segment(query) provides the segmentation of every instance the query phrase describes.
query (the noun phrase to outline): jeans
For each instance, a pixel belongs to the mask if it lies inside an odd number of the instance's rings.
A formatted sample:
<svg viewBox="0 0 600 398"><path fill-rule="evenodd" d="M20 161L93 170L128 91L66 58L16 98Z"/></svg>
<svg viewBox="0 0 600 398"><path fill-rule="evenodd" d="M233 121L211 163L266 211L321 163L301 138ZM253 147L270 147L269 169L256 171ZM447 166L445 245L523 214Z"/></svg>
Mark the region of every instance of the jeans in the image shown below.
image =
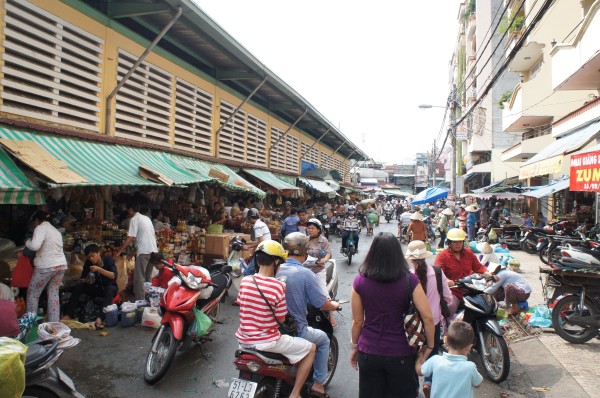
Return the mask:
<svg viewBox="0 0 600 398"><path fill-rule="evenodd" d="M444 248L445 243L447 234L447 232L445 231L440 230L440 240L438 244L438 248Z"/></svg>
<svg viewBox="0 0 600 398"><path fill-rule="evenodd" d="M359 376L359 398L369 398L373 397L384 398L402 397L407 398L409 397L413 398L418 396L418 377L415 369L416 359L416 355L402 357L373 355L359 352L358 358Z"/></svg>
<svg viewBox="0 0 600 398"><path fill-rule="evenodd" d="M441 323L444 322L443 320L435 326L434 337L434 349L430 354L428 358L428 359L434 356L435 355L439 355L439 351L441 340L440 342L441 335L440 337L441 331ZM424 384L427 384L431 386L432 380L432 375L424 378Z"/></svg>
<svg viewBox="0 0 600 398"><path fill-rule="evenodd" d="M353 240L357 249L358 245L359 239L358 231L343 231L342 236L342 248L345 248L346 246L347 241L350 236Z"/></svg>
<svg viewBox="0 0 600 398"><path fill-rule="evenodd" d="M468 240L470 241L474 241L476 237L476 232L477 228L476 225L467 225L468 236Z"/></svg>
<svg viewBox="0 0 600 398"><path fill-rule="evenodd" d="M318 329L314 329L310 327L306 327L304 331L298 336L316 345L316 352L313 365L313 381L321 384L326 381L328 374L328 369L327 369L330 341L327 335L324 331Z"/></svg>

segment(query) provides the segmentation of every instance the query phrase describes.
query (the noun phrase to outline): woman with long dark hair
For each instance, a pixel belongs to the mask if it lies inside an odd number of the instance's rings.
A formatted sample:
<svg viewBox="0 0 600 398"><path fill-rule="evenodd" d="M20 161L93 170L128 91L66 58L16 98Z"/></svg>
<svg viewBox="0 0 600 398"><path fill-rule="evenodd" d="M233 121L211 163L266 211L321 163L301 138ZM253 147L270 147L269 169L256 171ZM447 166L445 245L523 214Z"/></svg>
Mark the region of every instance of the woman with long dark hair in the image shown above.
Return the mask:
<svg viewBox="0 0 600 398"><path fill-rule="evenodd" d="M414 240L408 246L406 252L406 257L410 262L412 266L412 270L419 280L425 292L433 317L433 324L435 325L434 340L434 349L427 358L437 354L439 350L441 328L444 317L442 311L442 297L447 306L452 303L452 294L448 286L447 278L441 270L437 270L426 262L426 259L432 256L432 253L427 250L424 242L419 240ZM425 377L423 389L425 396L428 398L431 390L431 377ZM436 270L440 274L442 293L438 289Z"/></svg>
<svg viewBox="0 0 600 398"><path fill-rule="evenodd" d="M34 271L28 287L27 296L27 312L32 311L37 313L40 296L45 287L47 290L47 317L49 322L58 322L60 317L59 288L67 267L67 262L63 250L63 241L61 233L53 226L49 222L50 216L48 213L40 210L35 215L35 221L36 225L32 238L26 242L26 247L31 250L36 252L34 263Z"/></svg>
<svg viewBox="0 0 600 398"><path fill-rule="evenodd" d="M353 283L351 295L352 317L352 335L351 339L352 351L350 361L352 366L359 371L359 397L416 397L418 393L418 379L415 368L417 350L408 345L404 329L404 315L410 304L406 299L407 277L409 283L410 295L424 322L427 343L423 348L426 359L434 348L434 327L432 313L424 291L417 277L410 273L398 239L391 233L383 232L376 235L364 261Z"/></svg>

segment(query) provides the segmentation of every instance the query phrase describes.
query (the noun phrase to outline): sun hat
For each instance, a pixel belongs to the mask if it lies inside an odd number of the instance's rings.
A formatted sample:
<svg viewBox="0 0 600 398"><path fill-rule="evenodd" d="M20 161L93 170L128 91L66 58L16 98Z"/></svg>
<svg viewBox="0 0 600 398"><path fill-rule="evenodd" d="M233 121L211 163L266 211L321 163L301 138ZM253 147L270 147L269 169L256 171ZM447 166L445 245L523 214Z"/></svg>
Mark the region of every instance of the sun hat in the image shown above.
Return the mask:
<svg viewBox="0 0 600 398"><path fill-rule="evenodd" d="M491 246L488 242L478 242L476 246L478 251L484 254L489 254L493 253L493 250Z"/></svg>
<svg viewBox="0 0 600 398"><path fill-rule="evenodd" d="M468 206L467 206L465 210L468 212L477 212L479 209L477 205L470 205Z"/></svg>
<svg viewBox="0 0 600 398"><path fill-rule="evenodd" d="M410 259L424 259L432 256L432 253L428 251L424 242L419 240L413 240L408 244L406 252L405 258Z"/></svg>
<svg viewBox="0 0 600 398"><path fill-rule="evenodd" d="M423 220L423 216L418 212L416 212L412 215L411 215L410 219L413 220Z"/></svg>
<svg viewBox="0 0 600 398"><path fill-rule="evenodd" d="M442 211L442 214L447 215L454 215L454 213L451 209L447 208Z"/></svg>

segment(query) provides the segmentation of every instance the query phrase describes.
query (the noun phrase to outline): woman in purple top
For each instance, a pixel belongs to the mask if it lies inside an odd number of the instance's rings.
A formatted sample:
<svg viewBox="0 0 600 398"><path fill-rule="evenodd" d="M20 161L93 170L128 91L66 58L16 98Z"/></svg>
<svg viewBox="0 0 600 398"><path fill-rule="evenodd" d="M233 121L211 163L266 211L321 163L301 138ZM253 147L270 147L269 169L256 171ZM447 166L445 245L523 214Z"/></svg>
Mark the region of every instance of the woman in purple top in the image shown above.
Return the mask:
<svg viewBox="0 0 600 398"><path fill-rule="evenodd" d="M418 378L415 369L417 351L409 346L404 331L404 314L410 304L406 302L406 278L409 278L412 298L424 322L427 344L424 348L424 358L428 357L434 346L434 327L432 313L425 293L416 276L410 273L398 239L392 233L382 232L375 237L364 261L353 283L351 295L352 317L351 355L350 361L353 368L359 370L359 397L418 397Z"/></svg>

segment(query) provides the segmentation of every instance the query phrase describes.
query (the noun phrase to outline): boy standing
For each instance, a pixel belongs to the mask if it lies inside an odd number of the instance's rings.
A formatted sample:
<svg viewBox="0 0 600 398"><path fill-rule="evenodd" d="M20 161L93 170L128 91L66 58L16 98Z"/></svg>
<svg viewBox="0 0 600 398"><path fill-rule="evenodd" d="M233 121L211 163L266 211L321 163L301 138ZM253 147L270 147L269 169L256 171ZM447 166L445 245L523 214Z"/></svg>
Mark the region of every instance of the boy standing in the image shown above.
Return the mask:
<svg viewBox="0 0 600 398"><path fill-rule="evenodd" d="M416 370L419 375L428 376L433 376L432 384L430 393L432 398L468 398L474 396L473 392L482 382L483 378L476 368L475 364L467 360L467 355L473 346L474 334L473 330L469 324L461 321L455 321L450 324L447 335L443 339L449 351L441 356L433 356L422 365L424 351L421 352L417 361ZM429 397L428 391L424 391L426 397Z"/></svg>

